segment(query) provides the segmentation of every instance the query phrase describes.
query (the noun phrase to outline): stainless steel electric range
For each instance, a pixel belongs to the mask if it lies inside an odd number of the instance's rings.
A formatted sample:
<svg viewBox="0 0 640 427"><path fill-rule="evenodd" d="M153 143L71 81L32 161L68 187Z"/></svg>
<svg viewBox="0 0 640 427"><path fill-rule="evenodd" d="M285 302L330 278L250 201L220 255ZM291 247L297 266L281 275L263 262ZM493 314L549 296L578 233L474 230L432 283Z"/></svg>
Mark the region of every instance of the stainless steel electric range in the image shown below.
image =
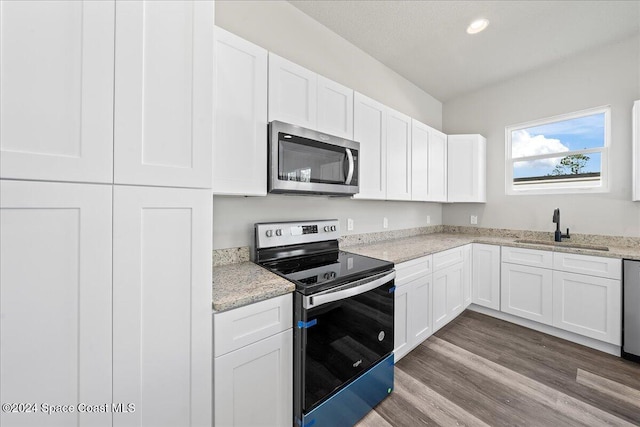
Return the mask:
<svg viewBox="0 0 640 427"><path fill-rule="evenodd" d="M295 283L294 304L294 404L293 425L302 427L339 426L353 425L391 392L393 387L394 308L395 273L393 263L339 250L338 243L340 232L338 219L255 224L255 262Z"/></svg>

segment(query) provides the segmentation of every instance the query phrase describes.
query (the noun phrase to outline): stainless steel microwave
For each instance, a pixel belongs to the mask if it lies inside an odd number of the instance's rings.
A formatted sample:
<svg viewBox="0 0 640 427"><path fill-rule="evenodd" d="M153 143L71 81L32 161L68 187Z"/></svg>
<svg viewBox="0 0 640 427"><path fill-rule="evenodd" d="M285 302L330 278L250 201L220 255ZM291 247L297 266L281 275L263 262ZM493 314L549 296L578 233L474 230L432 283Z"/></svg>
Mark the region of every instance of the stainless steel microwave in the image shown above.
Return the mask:
<svg viewBox="0 0 640 427"><path fill-rule="evenodd" d="M359 189L358 183L359 173L358 161L359 157L359 143L297 126L273 120L269 124L268 175L268 192L273 193L283 193L316 194L340 196L349 196L358 193Z"/></svg>

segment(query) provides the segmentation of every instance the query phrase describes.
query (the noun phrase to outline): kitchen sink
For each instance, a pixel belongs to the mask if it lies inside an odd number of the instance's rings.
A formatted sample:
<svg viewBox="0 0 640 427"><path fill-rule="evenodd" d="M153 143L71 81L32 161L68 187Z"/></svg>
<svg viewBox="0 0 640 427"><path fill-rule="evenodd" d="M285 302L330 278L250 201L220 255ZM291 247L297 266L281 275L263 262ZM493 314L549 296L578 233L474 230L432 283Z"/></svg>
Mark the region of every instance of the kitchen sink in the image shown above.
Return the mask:
<svg viewBox="0 0 640 427"><path fill-rule="evenodd" d="M609 251L609 248L605 246L601 246L585 244L580 244L568 242L559 242L544 240L523 239L515 240L515 243L527 244L542 245L571 248L592 250L603 251Z"/></svg>

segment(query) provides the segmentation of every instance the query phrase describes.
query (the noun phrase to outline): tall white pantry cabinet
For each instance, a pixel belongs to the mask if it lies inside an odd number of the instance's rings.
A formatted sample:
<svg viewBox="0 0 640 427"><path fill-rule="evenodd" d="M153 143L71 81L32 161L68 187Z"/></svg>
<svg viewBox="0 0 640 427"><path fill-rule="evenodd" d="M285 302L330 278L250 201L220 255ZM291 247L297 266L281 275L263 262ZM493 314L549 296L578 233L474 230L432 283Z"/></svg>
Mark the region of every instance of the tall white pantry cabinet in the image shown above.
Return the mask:
<svg viewBox="0 0 640 427"><path fill-rule="evenodd" d="M2 412L0 425L67 426L210 426L212 421L211 406L211 165L214 2L210 1L106 1L2 2L0 9L0 396L1 402L36 404L37 413ZM73 406L75 411L45 415L42 404ZM109 409L85 413L79 404ZM111 404L125 404L118 413Z"/></svg>

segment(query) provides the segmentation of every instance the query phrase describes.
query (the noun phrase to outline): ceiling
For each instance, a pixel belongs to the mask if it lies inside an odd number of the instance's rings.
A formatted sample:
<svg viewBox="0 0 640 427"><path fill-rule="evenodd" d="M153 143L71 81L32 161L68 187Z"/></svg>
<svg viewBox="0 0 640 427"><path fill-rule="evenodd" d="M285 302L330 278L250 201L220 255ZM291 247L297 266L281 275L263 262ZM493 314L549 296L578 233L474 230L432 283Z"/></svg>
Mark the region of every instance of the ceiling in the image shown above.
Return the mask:
<svg viewBox="0 0 640 427"><path fill-rule="evenodd" d="M442 102L560 60L565 57L628 38L640 32L640 0L624 1L431 1L365 0L289 0L291 4L397 72ZM470 22L480 17L488 18L491 24L484 32L468 36L466 29Z"/></svg>

